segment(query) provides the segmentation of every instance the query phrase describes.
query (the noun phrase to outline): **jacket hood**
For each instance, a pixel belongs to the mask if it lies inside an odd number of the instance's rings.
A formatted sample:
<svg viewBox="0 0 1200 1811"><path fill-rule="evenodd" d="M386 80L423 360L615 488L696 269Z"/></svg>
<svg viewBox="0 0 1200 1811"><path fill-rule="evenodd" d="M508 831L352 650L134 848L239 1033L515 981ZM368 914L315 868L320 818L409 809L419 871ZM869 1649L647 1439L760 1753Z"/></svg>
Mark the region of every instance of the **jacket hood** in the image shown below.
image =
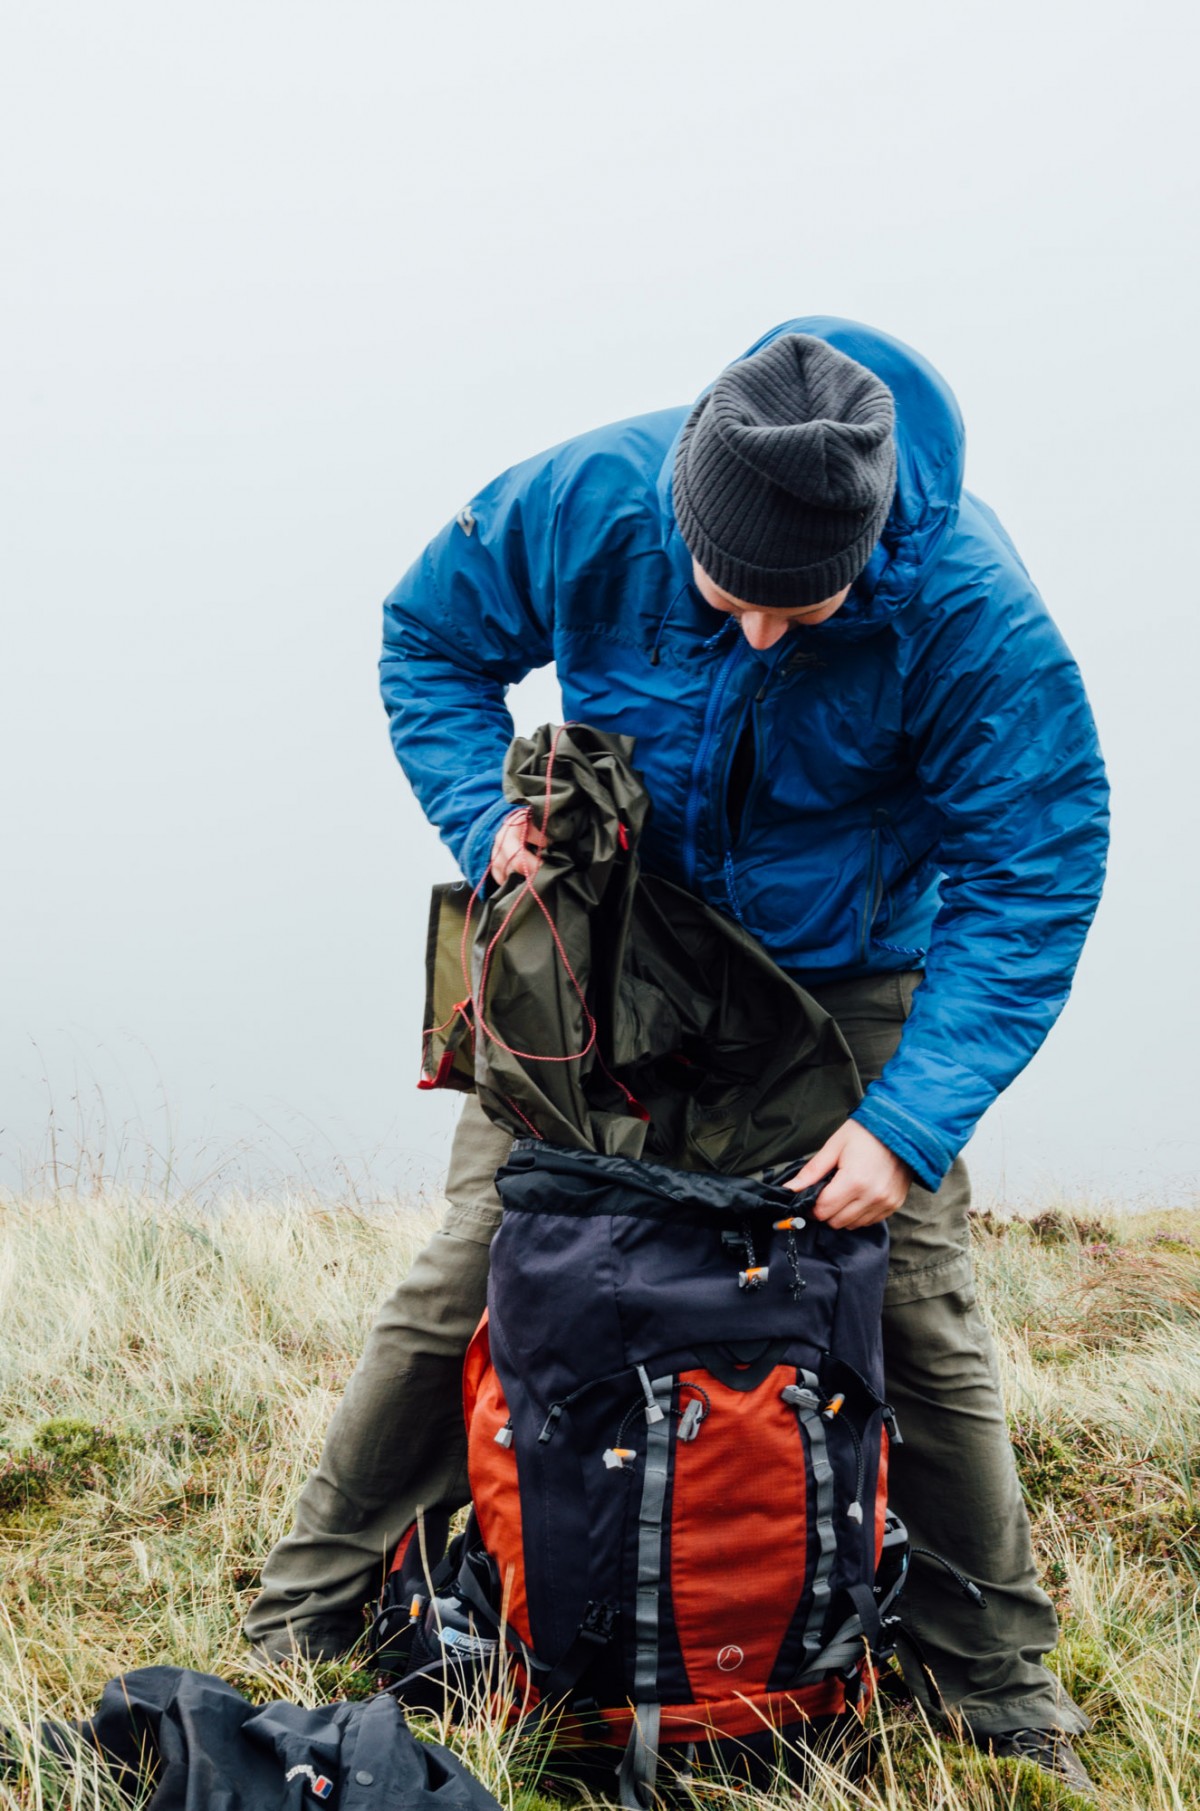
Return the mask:
<svg viewBox="0 0 1200 1811"><path fill-rule="evenodd" d="M821 338L877 375L891 390L896 405L897 491L880 540L842 609L825 624L795 628L792 634L851 637L873 632L917 595L954 528L960 506L965 456L965 432L957 402L947 383L928 361L902 342L877 329L838 317L819 315L788 320L767 331L741 356L746 359L785 334L802 333ZM660 481L660 492L668 504L677 440L669 450ZM681 541L671 508L672 533Z"/></svg>

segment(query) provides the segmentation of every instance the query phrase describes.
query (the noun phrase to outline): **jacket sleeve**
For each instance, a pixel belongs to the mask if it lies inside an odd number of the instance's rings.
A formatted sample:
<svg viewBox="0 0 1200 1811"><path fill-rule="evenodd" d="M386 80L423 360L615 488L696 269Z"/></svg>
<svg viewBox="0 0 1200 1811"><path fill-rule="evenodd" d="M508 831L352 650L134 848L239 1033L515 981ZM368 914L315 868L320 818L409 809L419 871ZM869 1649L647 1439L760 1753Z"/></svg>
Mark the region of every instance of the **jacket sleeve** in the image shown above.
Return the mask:
<svg viewBox="0 0 1200 1811"><path fill-rule="evenodd" d="M921 787L941 826L936 858L945 876L925 968L898 1051L853 1115L912 1168L920 1183L935 1189L985 1111L1033 1057L1062 1009L1103 882L1108 826L1108 789L1091 711L1075 664L1015 558L992 574L1005 600L1001 608L972 597L948 597L944 618L907 707Z"/></svg>
<svg viewBox="0 0 1200 1811"><path fill-rule="evenodd" d="M501 793L502 764L515 729L504 698L508 686L553 658L554 564L553 560L552 453L512 468L486 488L428 547L385 602L381 686L395 751L421 805L473 886L483 880L498 823L514 808Z"/></svg>

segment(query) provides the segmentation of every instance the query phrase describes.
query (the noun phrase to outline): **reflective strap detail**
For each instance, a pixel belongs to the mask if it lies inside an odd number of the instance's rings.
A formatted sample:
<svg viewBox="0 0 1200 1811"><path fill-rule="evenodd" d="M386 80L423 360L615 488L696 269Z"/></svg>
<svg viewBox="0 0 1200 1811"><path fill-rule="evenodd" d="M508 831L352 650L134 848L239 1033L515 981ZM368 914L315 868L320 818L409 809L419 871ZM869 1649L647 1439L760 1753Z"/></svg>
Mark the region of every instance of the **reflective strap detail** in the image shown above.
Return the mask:
<svg viewBox="0 0 1200 1811"><path fill-rule="evenodd" d="M657 1702L635 1703L633 1726L617 1774L620 1804L628 1811L648 1811L652 1804L658 1764L661 1709Z"/></svg>
<svg viewBox="0 0 1200 1811"><path fill-rule="evenodd" d="M802 1369L797 1372L805 1387L787 1386L781 1393L782 1399L795 1409L800 1426L807 1433L814 1480L818 1555L813 1577L810 1608L803 1632L801 1673L809 1672L821 1646L823 1625L830 1601L830 1579L837 1554L837 1539L834 1524L835 1504L834 1477L829 1458L818 1378L814 1373Z"/></svg>
<svg viewBox="0 0 1200 1811"><path fill-rule="evenodd" d="M675 1379L668 1376L655 1379L650 1389L654 1406L660 1411L659 1417L648 1425L644 1476L639 1512L638 1557L635 1638L634 1696L639 1702L653 1699L657 1695L658 1649L664 1511L669 1471L669 1456L672 1421L670 1410Z"/></svg>

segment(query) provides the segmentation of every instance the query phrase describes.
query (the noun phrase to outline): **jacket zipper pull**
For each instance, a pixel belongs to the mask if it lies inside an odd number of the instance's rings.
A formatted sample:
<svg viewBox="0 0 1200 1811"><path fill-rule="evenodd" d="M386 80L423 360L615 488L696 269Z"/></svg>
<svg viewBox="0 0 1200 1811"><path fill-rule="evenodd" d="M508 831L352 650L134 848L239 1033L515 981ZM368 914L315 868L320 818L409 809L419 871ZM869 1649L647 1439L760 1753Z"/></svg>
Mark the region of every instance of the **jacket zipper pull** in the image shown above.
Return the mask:
<svg viewBox="0 0 1200 1811"><path fill-rule="evenodd" d="M506 1422L496 1433L494 1437L494 1442L504 1448L511 1448L514 1436L511 1416Z"/></svg>

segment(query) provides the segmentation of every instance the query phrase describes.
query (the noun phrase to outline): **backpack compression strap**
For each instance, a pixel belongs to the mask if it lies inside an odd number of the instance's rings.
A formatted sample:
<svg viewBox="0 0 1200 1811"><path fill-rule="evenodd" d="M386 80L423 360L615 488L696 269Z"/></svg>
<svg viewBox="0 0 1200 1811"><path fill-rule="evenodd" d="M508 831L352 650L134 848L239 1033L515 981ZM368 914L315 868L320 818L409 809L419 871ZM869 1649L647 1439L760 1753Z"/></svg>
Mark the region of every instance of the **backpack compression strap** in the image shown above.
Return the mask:
<svg viewBox="0 0 1200 1811"><path fill-rule="evenodd" d="M634 1721L618 1774L620 1803L629 1811L645 1811L652 1801L658 1761L661 1712L658 1697L659 1630L664 1514L668 1484L674 1378L670 1375L654 1379L647 1394L647 1435L644 1476L639 1515L637 1585L635 1626Z"/></svg>

